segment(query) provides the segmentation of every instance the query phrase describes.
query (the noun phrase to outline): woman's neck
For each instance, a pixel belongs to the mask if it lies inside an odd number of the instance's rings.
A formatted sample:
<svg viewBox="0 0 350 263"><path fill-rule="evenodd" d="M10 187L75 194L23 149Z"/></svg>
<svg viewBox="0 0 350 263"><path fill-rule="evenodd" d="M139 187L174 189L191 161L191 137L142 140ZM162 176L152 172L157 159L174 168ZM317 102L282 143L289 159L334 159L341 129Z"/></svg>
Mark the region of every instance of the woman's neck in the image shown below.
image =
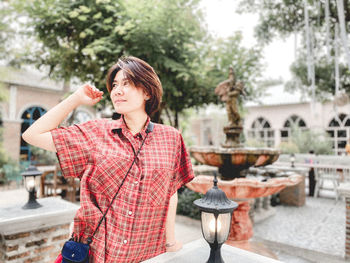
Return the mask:
<svg viewBox="0 0 350 263"><path fill-rule="evenodd" d="M134 135L141 131L145 125L148 117L149 116L145 113L141 113L143 114L137 114L131 115L133 114L123 115L124 120L126 125L133 135Z"/></svg>

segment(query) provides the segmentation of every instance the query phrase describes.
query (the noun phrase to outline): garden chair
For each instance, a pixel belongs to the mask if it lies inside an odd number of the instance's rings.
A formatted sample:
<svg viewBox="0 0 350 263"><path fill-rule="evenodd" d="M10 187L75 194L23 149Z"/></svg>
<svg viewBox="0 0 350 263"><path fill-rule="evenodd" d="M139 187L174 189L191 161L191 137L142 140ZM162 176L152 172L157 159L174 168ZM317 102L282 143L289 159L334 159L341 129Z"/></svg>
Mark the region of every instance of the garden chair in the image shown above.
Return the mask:
<svg viewBox="0 0 350 263"><path fill-rule="evenodd" d="M350 168L342 168L341 177L341 182L348 183L350 183Z"/></svg>
<svg viewBox="0 0 350 263"><path fill-rule="evenodd" d="M339 196L338 189L340 176L338 173L336 168L324 167L318 167L314 168L315 172L316 182L315 188L314 197L318 197L320 189L322 188L325 180L327 180L331 181L333 185L333 189L335 193L336 201L338 200Z"/></svg>
<svg viewBox="0 0 350 263"><path fill-rule="evenodd" d="M61 170L59 164L56 164L54 172L46 175L44 179L44 191L43 196L57 196L59 191L60 191L61 194L63 190L67 192L67 197L69 201L74 202L76 200L75 195L76 192L79 188L80 184L79 180L75 180L75 178L70 178L66 180L62 175Z"/></svg>

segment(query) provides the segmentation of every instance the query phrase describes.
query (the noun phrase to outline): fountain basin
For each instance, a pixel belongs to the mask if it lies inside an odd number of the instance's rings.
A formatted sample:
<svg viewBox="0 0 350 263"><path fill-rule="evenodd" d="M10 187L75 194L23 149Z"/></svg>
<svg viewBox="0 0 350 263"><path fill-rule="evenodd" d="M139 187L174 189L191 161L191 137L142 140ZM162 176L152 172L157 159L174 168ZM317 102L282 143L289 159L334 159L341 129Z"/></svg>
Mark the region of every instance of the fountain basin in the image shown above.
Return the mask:
<svg viewBox="0 0 350 263"><path fill-rule="evenodd" d="M237 209L234 212L232 216L230 233L228 239L228 244L235 244L231 242L242 241L246 241L253 236L253 226L249 214L250 207L248 199L268 196L279 192L288 186L293 186L302 182L303 176L296 174L294 174L287 177L279 178L273 178L263 182L257 180L245 178L238 178L228 181L218 179L218 187L223 190L228 198L234 199L239 205ZM195 177L192 181L186 184L186 186L193 191L205 194L209 189L213 187L213 176L200 175Z"/></svg>
<svg viewBox="0 0 350 263"><path fill-rule="evenodd" d="M189 150L192 156L199 162L207 165L219 167L219 171L223 180L231 180L235 178L244 177L241 173L241 171L245 170L252 166L258 167L267 165L271 164L277 160L279 156L280 151L270 148L251 148L247 147L241 148L237 147L233 148L227 148L212 146L192 146Z"/></svg>
<svg viewBox="0 0 350 263"><path fill-rule="evenodd" d="M222 180L218 179L218 187L223 190L228 198L235 199L246 199L262 197L266 197L279 192L288 186L293 186L299 183L303 180L302 176L297 174L293 174L288 177L278 178L272 178L264 182L252 179L242 178L237 178L233 180L229 181ZM186 184L187 187L193 191L198 192L204 194L213 187L213 176L200 175L195 177L192 181Z"/></svg>

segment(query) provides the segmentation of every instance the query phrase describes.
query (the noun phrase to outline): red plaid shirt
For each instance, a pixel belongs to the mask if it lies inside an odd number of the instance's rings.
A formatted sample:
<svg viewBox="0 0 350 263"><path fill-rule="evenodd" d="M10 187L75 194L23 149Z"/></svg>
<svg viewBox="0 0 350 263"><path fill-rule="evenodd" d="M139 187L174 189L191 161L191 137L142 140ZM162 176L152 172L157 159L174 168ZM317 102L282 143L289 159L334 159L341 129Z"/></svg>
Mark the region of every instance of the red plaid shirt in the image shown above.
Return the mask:
<svg viewBox="0 0 350 263"><path fill-rule="evenodd" d="M170 197L182 186L194 178L191 163L181 135L176 129L165 125L155 124L153 132L149 133L141 150L132 168L104 220L95 235L91 247L92 255L91 262L140 262L166 252L165 226ZM51 131L56 148L63 176L81 178L80 207L74 219L74 233L81 236L83 241L91 235L120 185L134 158L134 151L137 152L146 133L146 128L149 122L148 120L144 129L134 136L127 128L122 117L118 120L102 119L91 120L85 123L64 128L58 128Z"/></svg>

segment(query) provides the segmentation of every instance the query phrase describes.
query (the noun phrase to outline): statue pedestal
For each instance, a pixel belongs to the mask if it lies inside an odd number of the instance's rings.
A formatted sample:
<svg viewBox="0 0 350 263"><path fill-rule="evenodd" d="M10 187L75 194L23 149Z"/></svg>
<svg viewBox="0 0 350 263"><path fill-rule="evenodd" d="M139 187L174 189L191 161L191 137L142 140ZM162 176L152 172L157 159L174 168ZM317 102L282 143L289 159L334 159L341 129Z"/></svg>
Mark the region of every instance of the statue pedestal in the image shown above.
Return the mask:
<svg viewBox="0 0 350 263"><path fill-rule="evenodd" d="M235 210L233 214L232 215L231 225L231 229L229 234L228 241L238 241L249 240L253 235L253 225L251 220L249 216L249 212L250 208L249 201L236 201L239 205Z"/></svg>
<svg viewBox="0 0 350 263"><path fill-rule="evenodd" d="M230 125L232 126L227 126L223 128L225 135L226 133L226 142L221 146L225 148L229 148L240 147L241 146L239 142L240 140L240 134L241 134L243 129L242 126L236 126Z"/></svg>

